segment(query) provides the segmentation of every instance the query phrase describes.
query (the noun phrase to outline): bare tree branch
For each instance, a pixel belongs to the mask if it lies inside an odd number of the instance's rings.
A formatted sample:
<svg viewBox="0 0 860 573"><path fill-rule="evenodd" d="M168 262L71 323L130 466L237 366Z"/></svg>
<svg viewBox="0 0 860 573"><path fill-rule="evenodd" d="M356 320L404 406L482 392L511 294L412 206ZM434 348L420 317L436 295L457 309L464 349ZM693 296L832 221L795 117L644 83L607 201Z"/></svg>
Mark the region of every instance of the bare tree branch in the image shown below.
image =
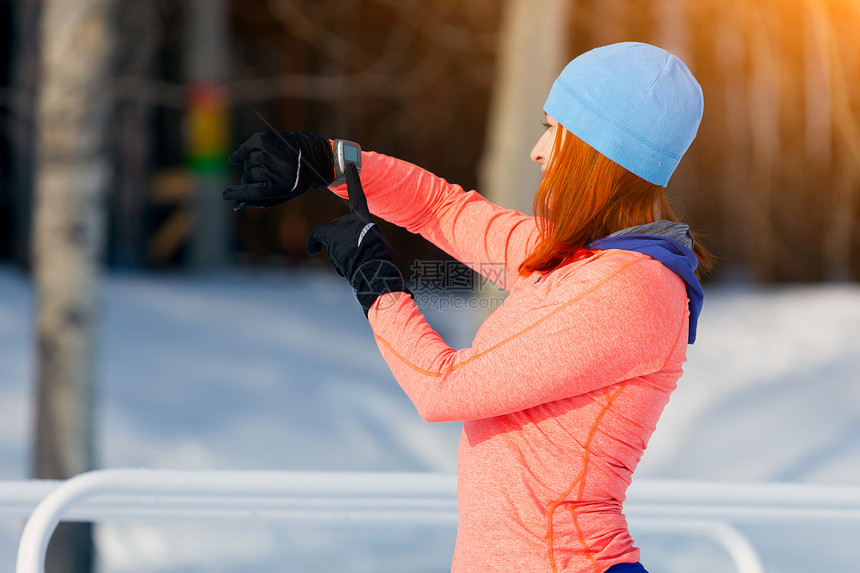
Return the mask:
<svg viewBox="0 0 860 573"><path fill-rule="evenodd" d="M331 31L320 23L321 17L307 14L320 11L312 9L310 4L306 3L300 7L294 0L268 0L271 12L294 37L306 43L331 59L343 63L348 63L354 58L366 64L374 59L369 52L361 47L345 39L341 35ZM328 4L321 4L325 8Z"/></svg>
<svg viewBox="0 0 860 573"><path fill-rule="evenodd" d="M433 42L448 49L469 53L495 53L496 33L477 31L471 26L455 26L448 20L437 15L429 8L427 3L416 0L407 1L399 0L373 0L378 4L388 7L400 15L400 21L428 38ZM486 9L498 9L498 1L488 3L474 0L468 4L473 7L486 7Z"/></svg>

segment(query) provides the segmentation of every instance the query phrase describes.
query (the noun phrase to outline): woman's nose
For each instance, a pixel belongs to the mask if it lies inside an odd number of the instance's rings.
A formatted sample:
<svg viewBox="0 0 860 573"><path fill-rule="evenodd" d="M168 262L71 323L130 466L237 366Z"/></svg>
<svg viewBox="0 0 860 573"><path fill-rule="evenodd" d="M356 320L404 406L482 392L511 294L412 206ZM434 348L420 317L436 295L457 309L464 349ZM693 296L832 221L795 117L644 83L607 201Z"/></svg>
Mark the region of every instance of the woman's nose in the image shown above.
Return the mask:
<svg viewBox="0 0 860 573"><path fill-rule="evenodd" d="M533 147L530 153L530 159L537 163L542 163L544 159L543 154L541 148L541 141L539 140Z"/></svg>

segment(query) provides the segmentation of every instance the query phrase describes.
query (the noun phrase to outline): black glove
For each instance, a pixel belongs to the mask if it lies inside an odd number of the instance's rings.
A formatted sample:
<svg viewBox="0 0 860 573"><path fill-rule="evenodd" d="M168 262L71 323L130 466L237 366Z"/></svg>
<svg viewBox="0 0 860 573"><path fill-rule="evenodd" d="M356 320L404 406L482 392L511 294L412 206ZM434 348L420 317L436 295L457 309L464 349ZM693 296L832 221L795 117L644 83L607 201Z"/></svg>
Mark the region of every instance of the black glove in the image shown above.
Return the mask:
<svg viewBox="0 0 860 573"><path fill-rule="evenodd" d="M269 130L252 135L228 159L234 165L243 166L244 170L240 185L229 187L221 194L224 200L235 202L234 209L238 211L247 206L258 207L271 207L295 198L312 188L327 187L335 177L331 145L328 140L310 132L280 132Z"/></svg>
<svg viewBox="0 0 860 573"><path fill-rule="evenodd" d="M307 246L308 255L317 255L324 246L330 262L338 275L347 279L353 288L366 316L370 307L380 295L391 292L405 292L411 294L391 257L384 237L378 226L372 221L357 169L351 163L346 166L346 180L349 197L350 213L312 230L308 237Z"/></svg>

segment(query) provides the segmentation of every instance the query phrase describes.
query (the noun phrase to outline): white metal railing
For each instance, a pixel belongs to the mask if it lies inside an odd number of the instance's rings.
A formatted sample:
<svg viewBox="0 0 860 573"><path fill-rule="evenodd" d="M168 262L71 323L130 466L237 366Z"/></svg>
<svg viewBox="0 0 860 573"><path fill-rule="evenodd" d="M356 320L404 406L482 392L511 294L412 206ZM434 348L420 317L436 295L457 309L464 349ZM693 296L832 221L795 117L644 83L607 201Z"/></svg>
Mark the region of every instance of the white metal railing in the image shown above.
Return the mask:
<svg viewBox="0 0 860 573"><path fill-rule="evenodd" d="M0 517L29 516L19 544L17 573L43 573L47 542L60 520L103 521L114 519L225 519L331 521L352 523L385 522L457 523L455 476L447 474L409 473L237 472L142 470L99 470L64 481L0 482ZM639 531L668 531L705 536L725 548L739 573L764 573L764 567L753 545L734 524L755 522L828 520L860 520L860 487L773 483L725 483L639 480L629 488L625 509L632 529Z"/></svg>

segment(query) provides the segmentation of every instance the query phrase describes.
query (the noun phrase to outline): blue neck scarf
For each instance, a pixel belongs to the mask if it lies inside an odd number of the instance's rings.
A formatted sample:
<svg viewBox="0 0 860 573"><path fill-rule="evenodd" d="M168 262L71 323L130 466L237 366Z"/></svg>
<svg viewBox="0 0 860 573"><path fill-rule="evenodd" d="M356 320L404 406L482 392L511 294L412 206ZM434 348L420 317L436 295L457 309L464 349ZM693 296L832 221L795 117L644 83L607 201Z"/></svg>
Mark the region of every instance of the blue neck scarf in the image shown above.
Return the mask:
<svg viewBox="0 0 860 573"><path fill-rule="evenodd" d="M612 249L633 251L645 254L658 261L671 270L684 280L690 309L688 344L693 344L696 338L697 321L703 304L703 291L694 271L697 267L698 261L692 250L676 240L663 235L626 233L613 235L594 241L585 247L590 250L608 250Z"/></svg>

